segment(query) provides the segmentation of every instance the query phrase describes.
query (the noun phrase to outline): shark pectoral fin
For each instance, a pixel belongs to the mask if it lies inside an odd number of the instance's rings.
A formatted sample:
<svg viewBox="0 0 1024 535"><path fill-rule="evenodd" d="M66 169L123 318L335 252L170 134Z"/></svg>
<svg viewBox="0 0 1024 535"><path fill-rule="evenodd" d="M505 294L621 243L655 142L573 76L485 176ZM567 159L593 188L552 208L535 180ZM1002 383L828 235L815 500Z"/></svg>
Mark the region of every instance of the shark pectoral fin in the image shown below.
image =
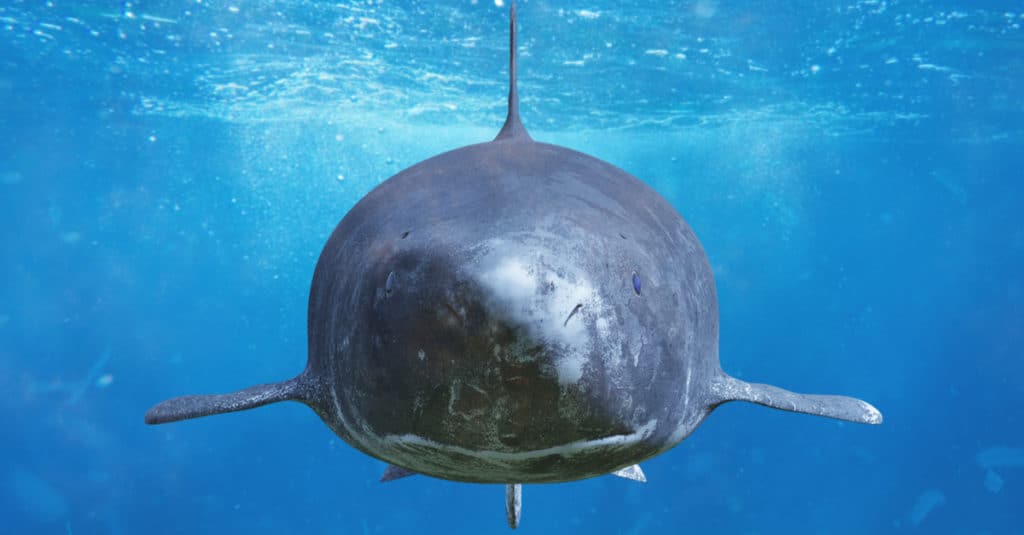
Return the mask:
<svg viewBox="0 0 1024 535"><path fill-rule="evenodd" d="M506 516L509 527L513 529L517 528L520 522L522 503L522 488L521 484L507 484L505 494Z"/></svg>
<svg viewBox="0 0 1024 535"><path fill-rule="evenodd" d="M417 472L398 466L389 464L380 478L380 482L387 482L419 474Z"/></svg>
<svg viewBox="0 0 1024 535"><path fill-rule="evenodd" d="M646 483L647 481L644 473L638 463L610 473L615 476L639 482Z"/></svg>
<svg viewBox="0 0 1024 535"><path fill-rule="evenodd" d="M306 393L304 375L278 383L259 385L232 393L211 395L193 395L174 398L159 403L147 411L145 418L145 424L160 424L201 417L250 409L277 402L289 400L303 401Z"/></svg>
<svg viewBox="0 0 1024 535"><path fill-rule="evenodd" d="M882 415L875 407L864 401L850 397L833 395L812 395L795 393L770 385L749 383L732 377L723 373L711 383L711 393L717 400L714 406L731 401L745 401L777 409L838 419L857 423L874 424L882 423Z"/></svg>

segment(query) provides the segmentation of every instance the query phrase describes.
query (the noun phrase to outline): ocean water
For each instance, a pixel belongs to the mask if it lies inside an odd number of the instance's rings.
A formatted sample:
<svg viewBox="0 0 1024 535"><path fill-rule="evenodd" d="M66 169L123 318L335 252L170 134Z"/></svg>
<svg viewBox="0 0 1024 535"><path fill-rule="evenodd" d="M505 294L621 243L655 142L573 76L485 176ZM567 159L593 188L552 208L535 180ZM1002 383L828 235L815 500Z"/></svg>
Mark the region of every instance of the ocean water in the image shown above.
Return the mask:
<svg viewBox="0 0 1024 535"><path fill-rule="evenodd" d="M194 0L132 2L5 0L0 9L0 532L34 533L506 533L502 486L459 484L419 476L381 485L383 463L360 454L332 434L309 409L295 403L159 427L144 426L141 416L156 401L184 393L221 392L292 376L305 366L307 293L317 255L336 223L368 191L399 170L445 150L493 138L505 116L508 7L499 1ZM720 407L685 443L643 464L648 484L608 476L569 484L525 486L521 533L905 533L1024 534L1024 3L1004 1L519 1L522 119L534 138L583 151L627 169L664 195L690 223L711 257L721 304L721 365L739 378L805 391L854 395L874 403L886 416L881 427L847 424L737 403Z"/></svg>

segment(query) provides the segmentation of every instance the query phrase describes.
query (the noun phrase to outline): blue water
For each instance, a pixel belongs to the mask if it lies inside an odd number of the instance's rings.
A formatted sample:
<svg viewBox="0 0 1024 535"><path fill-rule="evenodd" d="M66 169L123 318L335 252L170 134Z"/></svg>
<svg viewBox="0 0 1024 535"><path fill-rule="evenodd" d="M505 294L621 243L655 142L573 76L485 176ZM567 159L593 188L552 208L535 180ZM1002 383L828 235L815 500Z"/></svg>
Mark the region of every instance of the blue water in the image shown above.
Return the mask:
<svg viewBox="0 0 1024 535"><path fill-rule="evenodd" d="M493 138L505 116L507 10L491 0L429 2L265 1L7 2L0 5L0 512L3 533L506 533L501 486L457 484L423 477L378 484L384 465L355 451L333 435L310 410L295 403L161 427L145 427L141 415L155 402L182 393L221 392L292 376L304 367L307 293L316 257L335 224L365 193L398 170L444 150ZM521 113L534 138L582 150L627 169L662 193L688 219L710 256L720 296L722 365L740 378L807 391L855 395L876 404L887 418L882 426L859 426L732 403L717 410L684 444L644 464L648 484L607 477L567 484L525 486L522 533L1024 533L1024 68L1024 4L998 1L558 2L520 1Z"/></svg>

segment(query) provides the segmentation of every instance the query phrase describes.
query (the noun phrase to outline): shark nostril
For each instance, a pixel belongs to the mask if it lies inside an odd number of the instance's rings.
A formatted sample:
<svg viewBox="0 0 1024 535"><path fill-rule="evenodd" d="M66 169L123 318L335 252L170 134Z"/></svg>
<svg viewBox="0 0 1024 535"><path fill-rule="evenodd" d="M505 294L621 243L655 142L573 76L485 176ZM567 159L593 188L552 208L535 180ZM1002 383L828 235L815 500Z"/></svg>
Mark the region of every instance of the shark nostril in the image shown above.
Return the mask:
<svg viewBox="0 0 1024 535"><path fill-rule="evenodd" d="M409 236L410 232L408 229L401 234L400 239L405 239Z"/></svg>
<svg viewBox="0 0 1024 535"><path fill-rule="evenodd" d="M578 303L572 310L564 321L563 326L567 326L568 322L582 307L582 303Z"/></svg>

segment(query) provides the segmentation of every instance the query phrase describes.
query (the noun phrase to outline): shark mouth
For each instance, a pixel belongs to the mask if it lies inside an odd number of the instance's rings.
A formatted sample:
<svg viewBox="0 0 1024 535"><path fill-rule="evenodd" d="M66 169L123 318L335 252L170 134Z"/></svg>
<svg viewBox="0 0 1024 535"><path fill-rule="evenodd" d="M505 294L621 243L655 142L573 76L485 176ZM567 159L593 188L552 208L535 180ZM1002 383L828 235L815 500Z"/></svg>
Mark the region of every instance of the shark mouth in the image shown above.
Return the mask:
<svg viewBox="0 0 1024 535"><path fill-rule="evenodd" d="M648 423L636 432L624 435L617 435L584 441L579 441L544 449L522 452L476 451L453 445L446 445L415 435L387 435L383 440L395 446L427 447L449 452L506 462L527 460L552 455L569 455L593 449L621 447L636 443L650 434L656 427L656 420ZM509 526L514 529L519 525L522 507L522 483L506 483L505 491L506 518ZM639 482L646 482L646 477L639 464L633 464L610 472L611 475ZM418 474L417 472L398 466L389 464L380 480L386 482Z"/></svg>

